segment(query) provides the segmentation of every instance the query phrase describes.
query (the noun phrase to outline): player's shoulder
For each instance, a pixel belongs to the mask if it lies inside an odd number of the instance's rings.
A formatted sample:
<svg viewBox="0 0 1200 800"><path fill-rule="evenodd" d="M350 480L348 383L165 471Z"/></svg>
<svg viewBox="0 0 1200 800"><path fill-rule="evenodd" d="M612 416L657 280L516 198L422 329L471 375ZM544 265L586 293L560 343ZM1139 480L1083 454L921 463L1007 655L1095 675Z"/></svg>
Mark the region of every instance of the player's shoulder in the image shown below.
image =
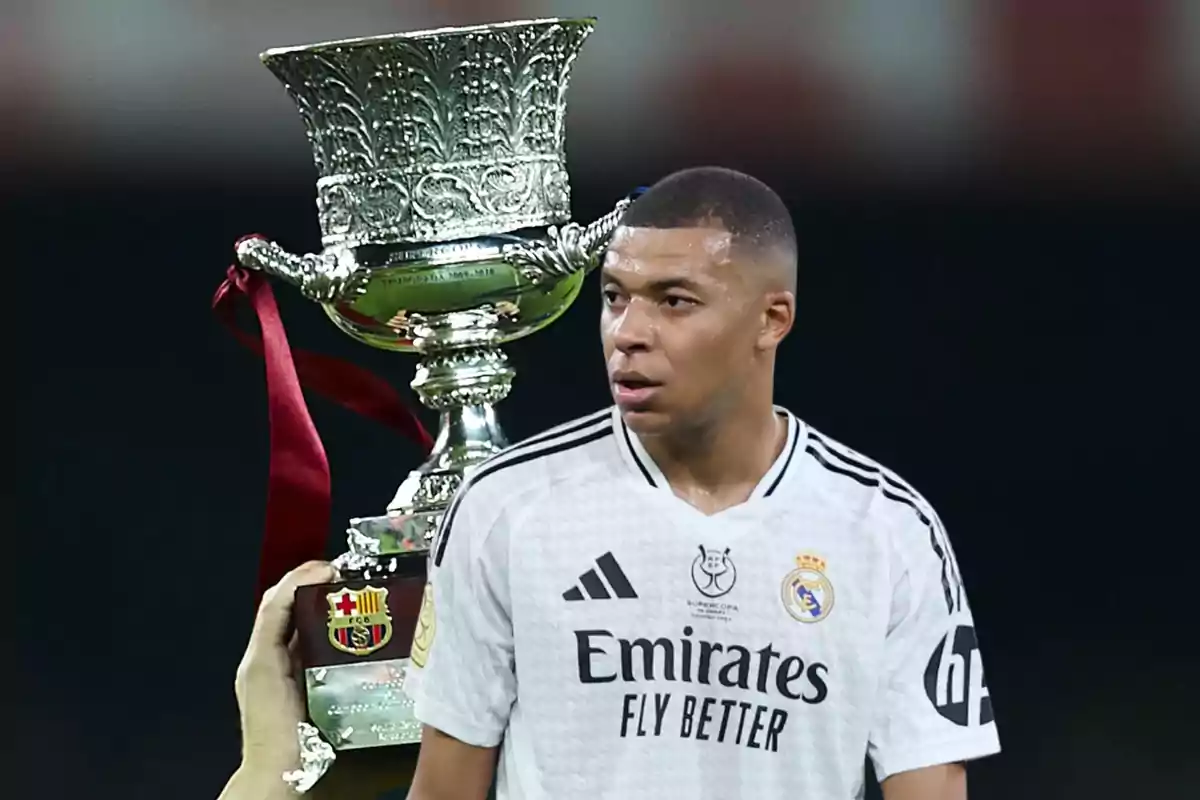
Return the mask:
<svg viewBox="0 0 1200 800"><path fill-rule="evenodd" d="M567 480L589 478L611 471L618 455L613 445L614 415L610 407L559 424L507 447L474 467L465 477L457 495L488 501L493 505L496 498L511 498L520 494L528 501L530 492L547 491Z"/></svg>
<svg viewBox="0 0 1200 800"><path fill-rule="evenodd" d="M495 532L495 523L503 515L518 509L536 508L567 481L593 482L597 478L613 472L614 457L618 457L612 439L615 428L613 410L609 408L565 422L503 449L470 469L455 494L439 527L435 549L434 565L440 567L453 532L467 526L469 537L490 538ZM457 541L463 537L458 533L453 538Z"/></svg>
<svg viewBox="0 0 1200 800"><path fill-rule="evenodd" d="M887 527L911 528L914 524L924 529L934 524L936 513L931 503L905 479L890 467L810 425L806 425L804 448L805 456L811 461L818 490L829 501L860 513L888 523Z"/></svg>

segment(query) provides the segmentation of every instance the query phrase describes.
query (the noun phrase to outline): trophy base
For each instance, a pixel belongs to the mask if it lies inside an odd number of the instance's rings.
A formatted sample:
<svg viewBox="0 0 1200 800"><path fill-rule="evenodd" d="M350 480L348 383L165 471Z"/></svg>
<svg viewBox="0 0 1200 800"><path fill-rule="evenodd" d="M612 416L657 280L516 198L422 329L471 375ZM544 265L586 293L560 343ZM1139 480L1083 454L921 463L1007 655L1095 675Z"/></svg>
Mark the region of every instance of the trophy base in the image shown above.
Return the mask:
<svg viewBox="0 0 1200 800"><path fill-rule="evenodd" d="M405 695L403 686L409 658L402 658L305 669L305 678L309 716L313 724L333 747L339 751L382 746L416 744L421 740L421 725L412 715L412 701Z"/></svg>
<svg viewBox="0 0 1200 800"><path fill-rule="evenodd" d="M421 726L412 716L412 705L403 687L426 585L427 553L423 551L388 557L382 575L362 576L329 584L303 586L297 590L295 612L300 658L303 669L309 719L335 751L419 743Z"/></svg>

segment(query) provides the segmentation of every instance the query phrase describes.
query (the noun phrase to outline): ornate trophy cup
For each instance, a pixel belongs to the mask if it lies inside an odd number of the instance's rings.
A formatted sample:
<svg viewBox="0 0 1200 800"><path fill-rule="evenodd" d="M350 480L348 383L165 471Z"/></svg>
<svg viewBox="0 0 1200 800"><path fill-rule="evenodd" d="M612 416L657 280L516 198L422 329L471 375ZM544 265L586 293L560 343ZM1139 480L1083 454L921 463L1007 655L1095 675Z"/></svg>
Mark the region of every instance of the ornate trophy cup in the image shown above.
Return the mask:
<svg viewBox="0 0 1200 800"><path fill-rule="evenodd" d="M565 165L565 98L572 64L594 26L594 19L553 19L426 31L271 50L262 55L263 63L281 80L300 111L318 170L317 203L324 250L299 256L262 237L245 238L236 245L240 265L285 280L318 304L341 330L366 345L421 356L413 386L423 404L440 412L440 422L431 456L404 480L384 515L350 520L347 552L337 559L343 582L299 590L296 604L310 719L301 734L304 769L288 778L296 786L311 785L339 750L419 742L419 730L401 690L407 660L424 657L422 628L417 622L425 581L426 558L434 531L465 471L507 445L493 407L508 394L514 373L500 347L551 324L575 300L586 272L595 266L627 202L587 227L569 221L569 183Z"/></svg>

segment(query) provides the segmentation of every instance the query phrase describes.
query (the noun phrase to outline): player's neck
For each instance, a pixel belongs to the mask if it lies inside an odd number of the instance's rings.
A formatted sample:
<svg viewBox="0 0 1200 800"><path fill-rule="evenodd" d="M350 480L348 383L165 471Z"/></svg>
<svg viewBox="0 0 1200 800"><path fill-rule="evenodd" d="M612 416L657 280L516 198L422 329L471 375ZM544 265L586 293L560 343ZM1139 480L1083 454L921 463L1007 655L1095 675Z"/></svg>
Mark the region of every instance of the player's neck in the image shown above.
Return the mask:
<svg viewBox="0 0 1200 800"><path fill-rule="evenodd" d="M770 401L727 415L713 424L702 428L691 428L677 435L665 434L642 439L642 444L669 483L675 494L706 514L714 514L746 501L778 457L787 439L787 421L776 413Z"/></svg>

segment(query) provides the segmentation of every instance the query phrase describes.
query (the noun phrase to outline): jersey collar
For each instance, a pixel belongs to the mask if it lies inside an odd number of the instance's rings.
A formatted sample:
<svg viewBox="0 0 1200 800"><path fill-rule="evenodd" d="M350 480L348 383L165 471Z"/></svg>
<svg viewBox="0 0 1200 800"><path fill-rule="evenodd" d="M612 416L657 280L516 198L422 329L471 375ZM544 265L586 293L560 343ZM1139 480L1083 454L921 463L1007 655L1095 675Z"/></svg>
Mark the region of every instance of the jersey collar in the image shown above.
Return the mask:
<svg viewBox="0 0 1200 800"><path fill-rule="evenodd" d="M619 409L615 405L612 409L613 423L618 448L627 466L651 487L670 491L669 483L657 465L646 451L636 434L628 429L620 415ZM795 453L804 434L803 423L786 409L776 405L776 412L787 419L788 425L787 439L781 453L759 482L749 498L753 499L770 496L778 487L791 470Z"/></svg>

